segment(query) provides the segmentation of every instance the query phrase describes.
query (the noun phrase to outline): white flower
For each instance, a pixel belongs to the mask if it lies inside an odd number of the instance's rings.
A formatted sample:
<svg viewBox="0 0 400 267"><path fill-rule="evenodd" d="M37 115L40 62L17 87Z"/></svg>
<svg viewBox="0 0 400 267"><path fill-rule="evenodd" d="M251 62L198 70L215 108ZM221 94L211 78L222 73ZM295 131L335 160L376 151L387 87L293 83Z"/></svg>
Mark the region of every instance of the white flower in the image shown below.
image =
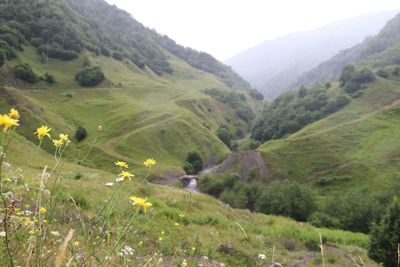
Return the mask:
<svg viewBox="0 0 400 267"><path fill-rule="evenodd" d="M125 181L124 180L124 178L122 177L118 177L118 179L117 177L115 181L118 183Z"/></svg>
<svg viewBox="0 0 400 267"><path fill-rule="evenodd" d="M6 236L6 232L5 231L1 231L0 233L0 237L5 237Z"/></svg>
<svg viewBox="0 0 400 267"><path fill-rule="evenodd" d="M186 259L183 259L181 266L184 267L188 266L187 265L187 263Z"/></svg>
<svg viewBox="0 0 400 267"><path fill-rule="evenodd" d="M264 254L258 254L258 259L261 260L265 260L266 259L266 255Z"/></svg>
<svg viewBox="0 0 400 267"><path fill-rule="evenodd" d="M111 182L110 182L108 183L106 183L105 186L111 187L115 184Z"/></svg>
<svg viewBox="0 0 400 267"><path fill-rule="evenodd" d="M21 212L22 215L26 217L30 216L32 213L32 212L28 210L25 210Z"/></svg>

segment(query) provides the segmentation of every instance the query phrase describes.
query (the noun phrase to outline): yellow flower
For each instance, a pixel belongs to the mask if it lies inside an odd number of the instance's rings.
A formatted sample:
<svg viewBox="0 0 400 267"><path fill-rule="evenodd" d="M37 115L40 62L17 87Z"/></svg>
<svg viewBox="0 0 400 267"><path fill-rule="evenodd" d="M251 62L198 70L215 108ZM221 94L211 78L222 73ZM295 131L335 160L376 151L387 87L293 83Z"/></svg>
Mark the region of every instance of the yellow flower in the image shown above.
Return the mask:
<svg viewBox="0 0 400 267"><path fill-rule="evenodd" d="M152 167L152 166L157 164L157 162L153 159L148 159L144 161L144 165L147 167Z"/></svg>
<svg viewBox="0 0 400 267"><path fill-rule="evenodd" d="M60 139L58 140L53 140L53 143L56 148L57 148L63 145L63 141Z"/></svg>
<svg viewBox="0 0 400 267"><path fill-rule="evenodd" d="M74 243L73 241L73 246L76 247L77 247L81 244L80 243L79 241L75 241Z"/></svg>
<svg viewBox="0 0 400 267"><path fill-rule="evenodd" d="M0 127L3 127L3 131L4 133L8 131L9 129L10 128L14 126L19 126L19 121L15 119L13 119L8 115L0 115Z"/></svg>
<svg viewBox="0 0 400 267"><path fill-rule="evenodd" d="M39 209L40 213L45 214L47 211L47 209L43 207L42 207Z"/></svg>
<svg viewBox="0 0 400 267"><path fill-rule="evenodd" d="M50 234L56 236L60 236L60 232L58 231L51 231Z"/></svg>
<svg viewBox="0 0 400 267"><path fill-rule="evenodd" d="M186 215L182 213L178 216L183 219L185 216Z"/></svg>
<svg viewBox="0 0 400 267"><path fill-rule="evenodd" d="M195 247L192 247L192 248L193 253L196 249Z"/></svg>
<svg viewBox="0 0 400 267"><path fill-rule="evenodd" d="M178 227L179 225L180 227L180 224L176 222L176 223L173 224Z"/></svg>
<svg viewBox="0 0 400 267"><path fill-rule="evenodd" d="M128 168L128 164L125 162L121 161L117 161L113 163L115 164L115 165L120 167L123 168Z"/></svg>
<svg viewBox="0 0 400 267"><path fill-rule="evenodd" d="M146 198L143 198L132 196L131 195L130 200L131 200L133 205L135 205L139 206L143 208L144 212L147 212L147 208L151 207L152 205L152 203L148 202Z"/></svg>
<svg viewBox="0 0 400 267"><path fill-rule="evenodd" d="M131 181L131 178L134 177L134 174L131 173L126 171L120 171L122 172L118 175L123 178L124 178L125 181L127 179Z"/></svg>
<svg viewBox="0 0 400 267"><path fill-rule="evenodd" d="M51 130L52 129L47 126L42 126L38 128L37 128L36 132L35 133L33 133L37 135L39 140L42 140L46 135L48 138L52 138L51 137L49 133Z"/></svg>
<svg viewBox="0 0 400 267"><path fill-rule="evenodd" d="M20 116L19 111L13 108L12 108L9 113L8 116L12 119L19 120Z"/></svg>
<svg viewBox="0 0 400 267"><path fill-rule="evenodd" d="M67 143L69 140L69 136L65 134L60 134L59 137L60 141L64 142L62 143Z"/></svg>

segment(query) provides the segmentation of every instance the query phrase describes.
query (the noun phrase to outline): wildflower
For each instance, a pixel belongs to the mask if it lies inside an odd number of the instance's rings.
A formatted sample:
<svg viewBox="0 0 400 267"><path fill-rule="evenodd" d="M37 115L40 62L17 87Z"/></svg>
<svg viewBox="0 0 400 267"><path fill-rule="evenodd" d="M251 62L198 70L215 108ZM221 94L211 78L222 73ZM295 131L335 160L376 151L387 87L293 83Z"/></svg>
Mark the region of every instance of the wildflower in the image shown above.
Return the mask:
<svg viewBox="0 0 400 267"><path fill-rule="evenodd" d="M131 178L134 177L134 174L131 173L126 171L120 171L122 172L118 175L123 178L124 178L125 181L127 179L131 181Z"/></svg>
<svg viewBox="0 0 400 267"><path fill-rule="evenodd" d="M0 115L0 127L3 127L3 132L5 133L11 128L14 126L19 126L18 120L14 119L13 119L7 115Z"/></svg>
<svg viewBox="0 0 400 267"><path fill-rule="evenodd" d="M265 260L266 259L266 255L264 254L258 254L258 259L261 260Z"/></svg>
<svg viewBox="0 0 400 267"><path fill-rule="evenodd" d="M119 167L124 168L128 168L128 164L126 162L120 161L116 161L114 164Z"/></svg>
<svg viewBox="0 0 400 267"><path fill-rule="evenodd" d="M147 208L151 207L152 205L152 203L148 202L146 198L143 198L132 196L131 195L130 199L133 203L131 204L139 206L143 208L144 212L147 212Z"/></svg>
<svg viewBox="0 0 400 267"><path fill-rule="evenodd" d="M180 224L176 222L176 223L173 224L178 227L179 225L180 227Z"/></svg>
<svg viewBox="0 0 400 267"><path fill-rule="evenodd" d="M45 137L51 138L50 134L49 133L51 130L52 129L47 126L42 126L38 128L37 128L36 132L35 133L33 133L37 135L39 140L41 140Z"/></svg>
<svg viewBox="0 0 400 267"><path fill-rule="evenodd" d="M1 231L0 233L0 237L5 237L6 236L6 232L5 231Z"/></svg>
<svg viewBox="0 0 400 267"><path fill-rule="evenodd" d="M162 241L163 239L163 237L161 235L158 239L158 241Z"/></svg>
<svg viewBox="0 0 400 267"><path fill-rule="evenodd" d="M106 183L105 186L111 187L115 184L111 182L110 182L108 183Z"/></svg>
<svg viewBox="0 0 400 267"><path fill-rule="evenodd" d="M184 267L188 266L187 265L187 263L186 259L183 259L181 266Z"/></svg>
<svg viewBox="0 0 400 267"><path fill-rule="evenodd" d="M97 129L98 132L102 131L102 126L100 124Z"/></svg>
<svg viewBox="0 0 400 267"><path fill-rule="evenodd" d="M53 140L53 145L57 148L63 145L63 141L60 139L58 140Z"/></svg>
<svg viewBox="0 0 400 267"><path fill-rule="evenodd" d="M58 231L51 231L50 234L56 236L60 236L60 232Z"/></svg>
<svg viewBox="0 0 400 267"><path fill-rule="evenodd" d="M124 178L122 177L118 177L118 179L117 177L115 181L118 183L125 181L124 180Z"/></svg>
<svg viewBox="0 0 400 267"><path fill-rule="evenodd" d="M196 248L194 247L192 247L192 252L195 252Z"/></svg>
<svg viewBox="0 0 400 267"><path fill-rule="evenodd" d="M80 243L79 241L75 241L74 243L73 241L73 246L75 247L79 247Z"/></svg>
<svg viewBox="0 0 400 267"><path fill-rule="evenodd" d="M63 143L65 143L69 142L69 136L65 134L61 134L60 133L59 138Z"/></svg>
<svg viewBox="0 0 400 267"><path fill-rule="evenodd" d="M182 219L185 217L185 214L182 213L178 216Z"/></svg>
<svg viewBox="0 0 400 267"><path fill-rule="evenodd" d="M148 159L144 161L144 165L147 167L151 167L157 164L157 162L153 159Z"/></svg>
<svg viewBox="0 0 400 267"><path fill-rule="evenodd" d="M19 111L13 108L12 108L9 113L8 116L12 119L19 120L20 116Z"/></svg>
<svg viewBox="0 0 400 267"><path fill-rule="evenodd" d="M43 207L42 206L39 210L41 214L45 214L47 211L47 209Z"/></svg>

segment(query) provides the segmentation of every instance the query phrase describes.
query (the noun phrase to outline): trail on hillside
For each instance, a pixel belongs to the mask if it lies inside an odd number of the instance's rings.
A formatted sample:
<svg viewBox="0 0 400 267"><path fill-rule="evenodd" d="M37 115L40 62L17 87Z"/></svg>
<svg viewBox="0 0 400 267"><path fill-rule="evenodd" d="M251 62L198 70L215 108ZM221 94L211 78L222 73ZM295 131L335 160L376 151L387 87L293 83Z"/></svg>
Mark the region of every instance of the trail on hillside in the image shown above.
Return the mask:
<svg viewBox="0 0 400 267"><path fill-rule="evenodd" d="M297 137L289 138L289 140L300 140L307 139L311 137L326 133L342 127L356 123L362 121L371 117L386 110L388 110L400 105L400 99L396 99L390 104L383 106L379 109L365 114L357 118L350 121L344 122L331 127L329 127L320 131L315 132Z"/></svg>

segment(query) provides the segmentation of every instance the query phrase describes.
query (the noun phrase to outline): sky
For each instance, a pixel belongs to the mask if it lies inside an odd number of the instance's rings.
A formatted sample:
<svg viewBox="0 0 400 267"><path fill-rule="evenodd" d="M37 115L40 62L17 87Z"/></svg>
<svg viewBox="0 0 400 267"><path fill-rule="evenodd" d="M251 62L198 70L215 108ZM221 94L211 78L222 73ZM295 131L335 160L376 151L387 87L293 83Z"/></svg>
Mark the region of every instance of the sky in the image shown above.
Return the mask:
<svg viewBox="0 0 400 267"><path fill-rule="evenodd" d="M186 46L209 53L221 61L233 56L264 41L269 40L295 32L311 30L321 27L331 22L350 18L378 11L400 9L400 0L394 0L267 0L106 0L109 4L114 4L130 13L138 21L162 34L166 34L180 44Z"/></svg>

